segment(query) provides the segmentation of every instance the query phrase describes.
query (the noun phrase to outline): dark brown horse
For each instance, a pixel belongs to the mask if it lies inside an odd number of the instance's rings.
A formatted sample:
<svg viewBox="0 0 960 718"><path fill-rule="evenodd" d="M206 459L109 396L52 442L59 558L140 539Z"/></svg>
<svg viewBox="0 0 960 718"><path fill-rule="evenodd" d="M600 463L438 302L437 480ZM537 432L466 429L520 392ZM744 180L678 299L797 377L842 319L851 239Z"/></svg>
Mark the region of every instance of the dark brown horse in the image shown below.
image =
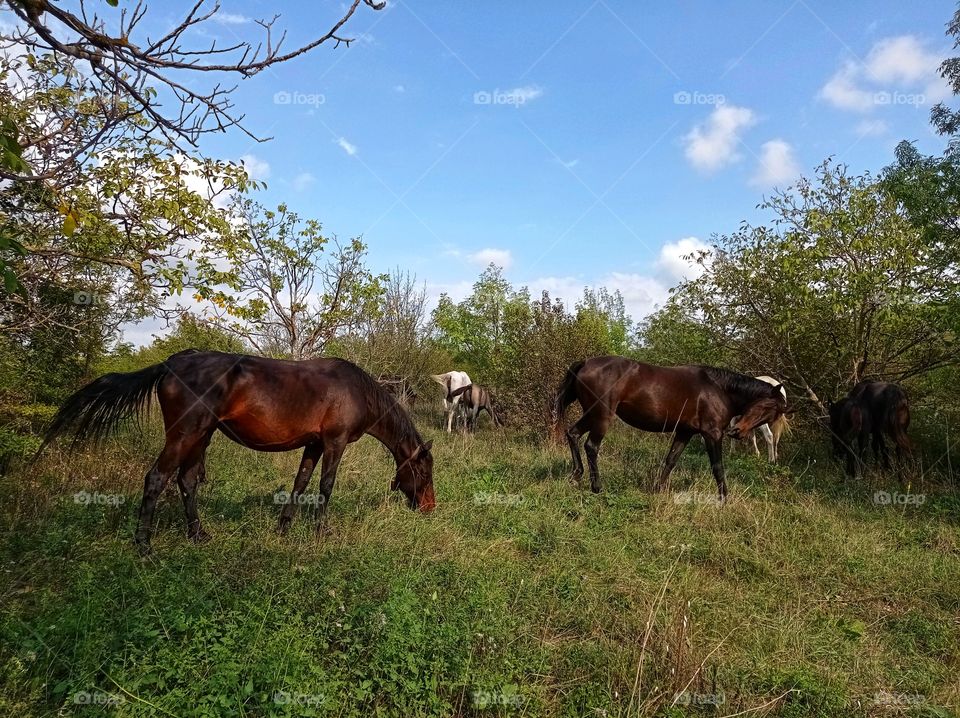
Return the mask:
<svg viewBox="0 0 960 718"><path fill-rule="evenodd" d="M735 439L742 439L762 424L771 424L788 409L780 385L774 386L751 377L722 369L704 366L659 367L616 356L604 356L577 363L570 367L556 397L555 415L560 422L569 405L577 399L583 410L583 416L566 432L574 464L573 475L578 481L583 475L583 466L579 449L579 438L588 433L585 449L589 466L592 491L599 492L601 487L597 465L598 448L616 416L635 428L650 432L673 433L673 440L657 482L658 490L668 489L669 476L679 456L695 433L703 437L721 500L727 495L722 459L722 441L725 433Z"/></svg>
<svg viewBox="0 0 960 718"><path fill-rule="evenodd" d="M884 435L889 436L895 444L898 460L913 453L911 443L907 435L910 419L909 403L905 393L901 387L893 383L864 381L855 386L845 399L829 404L830 427L834 453L838 458L845 457L847 474L855 477L858 468L863 468L867 446L871 441L875 460L880 460L885 468L890 469L890 462Z"/></svg>
<svg viewBox="0 0 960 718"><path fill-rule="evenodd" d="M320 492L321 518L318 531L325 527L328 506L340 460L346 445L369 433L383 443L395 458L397 469L391 488L403 492L410 506L429 513L435 506L431 442L424 443L406 411L376 381L356 365L336 358L296 362L225 353L188 350L138 372L108 374L83 387L66 401L48 430L42 447L72 429L75 443L88 438L101 439L126 418L144 412L155 390L165 423L165 446L146 476L135 541L141 553L149 553L154 507L167 482L176 476L184 504L188 537L198 543L210 538L201 527L196 507L196 488L204 477L205 450L217 429L241 445L261 451L284 451L305 447L289 500L280 513L279 532L286 532L316 465L322 459Z"/></svg>
<svg viewBox="0 0 960 718"><path fill-rule="evenodd" d="M464 419L465 425L473 431L476 430L478 418L481 411L486 410L495 426L503 425L494 409L492 396L489 390L479 385L471 384L449 392L448 401L460 396L465 413Z"/></svg>

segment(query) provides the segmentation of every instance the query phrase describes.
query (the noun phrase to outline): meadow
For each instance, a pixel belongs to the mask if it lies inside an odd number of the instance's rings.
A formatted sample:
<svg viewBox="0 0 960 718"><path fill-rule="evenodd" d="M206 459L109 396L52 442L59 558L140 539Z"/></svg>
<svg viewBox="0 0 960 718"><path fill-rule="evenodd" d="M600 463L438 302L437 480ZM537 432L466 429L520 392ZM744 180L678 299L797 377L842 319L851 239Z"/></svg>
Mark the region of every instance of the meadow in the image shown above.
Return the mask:
<svg viewBox="0 0 960 718"><path fill-rule="evenodd" d="M960 499L947 489L953 480L949 457L903 481L872 471L857 481L846 479L817 436L799 430L784 439L781 466L741 449L726 453L730 501L719 507L702 442L695 440L676 466L672 495L651 493L650 483L669 439L616 427L603 445L600 461L606 490L597 496L570 482L568 450L484 422L477 435L441 433L437 416L423 412L417 423L434 442L438 509L430 516L412 512L388 487L393 461L369 436L348 449L333 493L330 534L317 538L312 505L303 505L287 537L276 536L278 492L289 490L300 454L256 454L217 436L211 447L199 511L214 541L198 547L186 541L178 492L169 487L160 503L153 556L141 561L130 544L143 474L159 446L159 426L128 430L106 445L69 455L54 449L35 467L22 466L0 479L0 556L3 566L0 666L0 714L14 716L83 715L150 716L682 716L689 715L852 716L877 715L954 716L960 699Z"/></svg>

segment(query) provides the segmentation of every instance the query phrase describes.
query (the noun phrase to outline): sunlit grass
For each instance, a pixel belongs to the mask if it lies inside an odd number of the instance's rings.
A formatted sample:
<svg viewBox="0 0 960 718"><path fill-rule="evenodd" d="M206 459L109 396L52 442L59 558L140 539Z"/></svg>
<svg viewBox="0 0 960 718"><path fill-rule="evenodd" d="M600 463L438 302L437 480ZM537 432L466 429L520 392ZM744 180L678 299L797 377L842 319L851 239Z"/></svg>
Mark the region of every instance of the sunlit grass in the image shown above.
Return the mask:
<svg viewBox="0 0 960 718"><path fill-rule="evenodd" d="M214 541L199 548L186 541L178 493L169 488L159 506L153 558L141 562L130 544L143 475L158 448L159 430L70 456L58 453L0 480L4 577L1 714L230 715L724 715L758 708L749 715L946 715L958 702L960 647L960 503L938 474L911 479L910 491L925 491L921 506L876 505L874 490L907 491L894 477L870 473L864 481L848 481L818 446L783 446L789 466L772 466L741 449L727 456L731 500L720 508L702 445L694 441L677 466L671 496L648 491L668 439L617 429L600 452L605 492L597 496L570 482L567 450L487 428L474 437L425 429L434 442L438 509L429 517L412 512L388 488L393 460L375 441L366 438L347 451L332 498L330 534L318 539L310 509L301 509L288 536L277 537L275 491L289 488L300 456L251 453L218 436L211 448L199 512ZM76 503L76 491L122 501Z"/></svg>

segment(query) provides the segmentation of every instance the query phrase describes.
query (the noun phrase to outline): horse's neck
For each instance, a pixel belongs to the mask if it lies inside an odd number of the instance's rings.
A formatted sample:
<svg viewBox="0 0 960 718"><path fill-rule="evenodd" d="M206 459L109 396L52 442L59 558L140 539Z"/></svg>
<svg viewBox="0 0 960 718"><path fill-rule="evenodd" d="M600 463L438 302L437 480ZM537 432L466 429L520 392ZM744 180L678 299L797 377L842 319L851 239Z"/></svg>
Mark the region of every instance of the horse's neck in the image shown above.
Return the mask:
<svg viewBox="0 0 960 718"><path fill-rule="evenodd" d="M372 423L366 432L382 443L391 453L398 464L405 460L415 448L413 438L408 430L402 414L402 410L398 404L377 416L372 417Z"/></svg>

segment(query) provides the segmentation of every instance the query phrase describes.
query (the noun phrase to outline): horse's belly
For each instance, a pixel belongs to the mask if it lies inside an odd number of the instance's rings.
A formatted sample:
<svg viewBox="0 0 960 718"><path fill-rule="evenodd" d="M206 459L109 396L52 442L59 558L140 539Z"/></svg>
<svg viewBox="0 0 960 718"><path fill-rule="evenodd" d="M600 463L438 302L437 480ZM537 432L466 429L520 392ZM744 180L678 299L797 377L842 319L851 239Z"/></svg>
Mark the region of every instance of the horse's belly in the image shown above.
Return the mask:
<svg viewBox="0 0 960 718"><path fill-rule="evenodd" d="M249 448L261 451L286 451L302 447L319 439L317 433L293 429L283 430L282 427L265 425L251 420L247 417L244 421L223 421L219 423L218 428L233 441Z"/></svg>
<svg viewBox="0 0 960 718"><path fill-rule="evenodd" d="M621 402L616 409L617 416L632 427L645 431L657 433L669 433L674 431L678 428L690 428L681 416L671 416L666 412L655 411L651 407L644 405L637 405Z"/></svg>

